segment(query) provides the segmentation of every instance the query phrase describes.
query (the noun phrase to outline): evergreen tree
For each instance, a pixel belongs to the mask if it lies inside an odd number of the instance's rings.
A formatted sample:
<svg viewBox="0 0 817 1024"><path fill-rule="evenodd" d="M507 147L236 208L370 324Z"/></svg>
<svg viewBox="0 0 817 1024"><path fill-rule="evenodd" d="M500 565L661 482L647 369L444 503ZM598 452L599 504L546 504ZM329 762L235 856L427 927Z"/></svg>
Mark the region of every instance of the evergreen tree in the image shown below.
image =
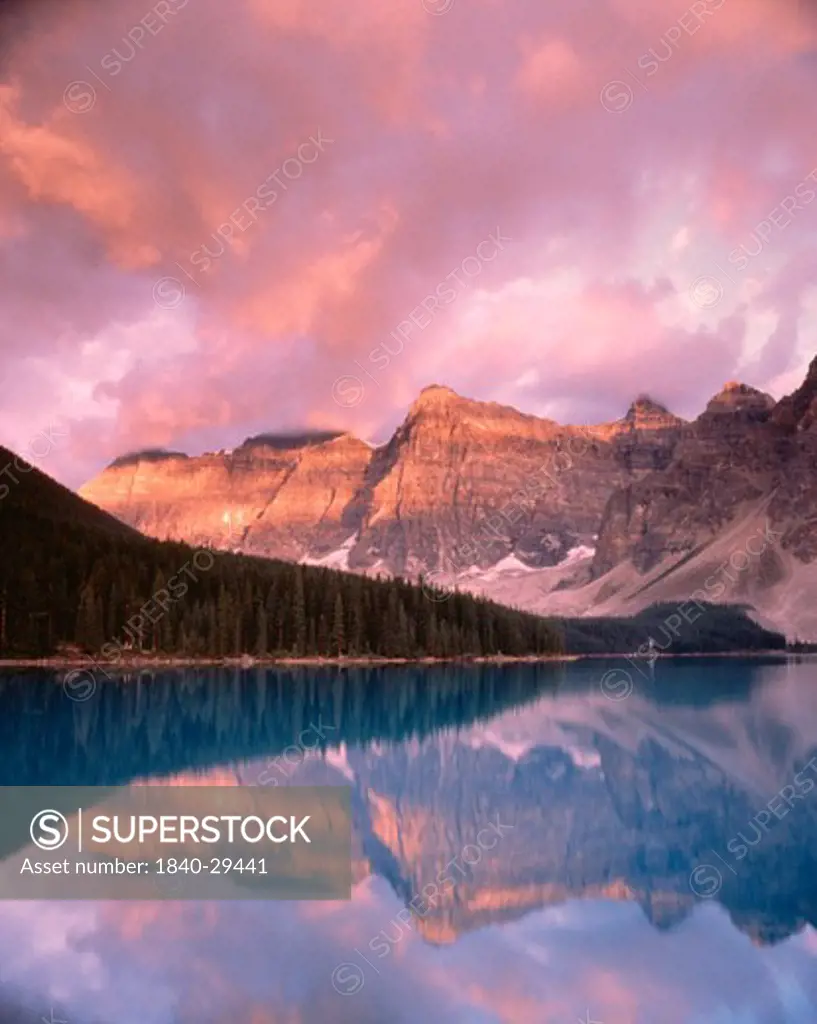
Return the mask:
<svg viewBox="0 0 817 1024"><path fill-rule="evenodd" d="M306 607L303 570L300 564L295 567L295 585L293 599L293 616L294 650L297 656L306 654L307 635Z"/></svg>
<svg viewBox="0 0 817 1024"><path fill-rule="evenodd" d="M267 623L267 612L264 605L259 602L257 606L256 647L255 645L255 652L257 656L264 657L268 652Z"/></svg>
<svg viewBox="0 0 817 1024"><path fill-rule="evenodd" d="M90 651L98 651L105 642L104 638L103 621L100 602L93 585L90 581L82 589L80 593L76 627L76 640L78 644Z"/></svg>
<svg viewBox="0 0 817 1024"><path fill-rule="evenodd" d="M219 589L217 612L217 637L216 641L218 653L221 657L229 656L233 651L234 634L231 628L232 622L232 611L230 597L226 587L223 582Z"/></svg>
<svg viewBox="0 0 817 1024"><path fill-rule="evenodd" d="M331 640L332 644L332 654L340 659L346 652L346 644L344 622L344 612L342 595L339 590L335 599L334 611L334 615Z"/></svg>

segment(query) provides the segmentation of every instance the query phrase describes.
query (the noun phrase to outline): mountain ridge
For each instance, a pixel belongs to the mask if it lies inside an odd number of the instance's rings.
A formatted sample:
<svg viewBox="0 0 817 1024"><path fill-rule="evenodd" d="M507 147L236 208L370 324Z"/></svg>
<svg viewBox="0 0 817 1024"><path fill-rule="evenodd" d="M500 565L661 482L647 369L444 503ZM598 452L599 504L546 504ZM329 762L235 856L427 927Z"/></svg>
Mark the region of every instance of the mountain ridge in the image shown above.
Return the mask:
<svg viewBox="0 0 817 1024"><path fill-rule="evenodd" d="M701 589L708 599L753 607L758 621L804 639L817 638L817 613L807 612L812 587L817 598L817 520L811 510L817 503L817 358L801 387L779 401L744 383L728 381L694 420L684 420L648 394L640 392L620 419L589 425L562 424L494 402L476 402L439 383L423 388L387 442L374 447L348 433L312 434L309 443L244 444L233 452L114 464L80 490L84 497L151 536L374 574L398 575L413 579L430 574L443 586L459 587L543 614L632 615L643 609L642 593L650 592L653 601L682 600ZM734 557L717 539L749 519L758 530L765 514L775 536L752 562L721 589L709 585L714 553Z"/></svg>
<svg viewBox="0 0 817 1024"><path fill-rule="evenodd" d="M402 425L419 413L434 407L456 406L473 409L497 410L521 421L527 420L550 426L555 430L584 431L594 434L603 434L612 428L624 429L636 421L647 423L647 414L651 412L666 417L670 424L682 424L689 421L672 413L664 404L643 391L635 396L622 416L612 420L595 423L563 424L553 419L526 412L512 405L496 401L471 398L444 384L430 383L422 388L407 410ZM359 441L374 450L387 447L394 435L379 443L373 443L359 437L350 431L339 429L306 429L289 431L271 430L248 436L232 449L205 450L196 453L161 447L136 448L115 457L103 470L115 467L119 461L139 458L194 458L233 453L243 448L263 444L265 439L273 439L282 448L287 440L295 447L302 447L310 443L326 443L344 437ZM739 387L756 391L742 383ZM80 489L91 484L89 479Z"/></svg>
<svg viewBox="0 0 817 1024"><path fill-rule="evenodd" d="M601 462L611 457L616 439L621 439L616 483L666 460L667 443L684 422L641 395L618 420L587 426L564 425L501 404L464 398L448 387L434 384L424 388L388 441L375 447L349 433L315 433L307 445L301 440L309 435L262 435L248 439L231 452L206 452L198 456L174 452L121 455L78 493L151 537L199 542L292 560L321 558L340 547L353 534L360 534L349 557L349 568L416 575L448 561L459 565L465 555L458 551L477 531L475 520L488 517L501 492L522 493L529 478L578 458L598 477ZM489 566L513 551L530 564L551 564L576 546L589 542L605 496L597 488L587 515L579 517L578 529L567 529L559 494L514 512L509 535L479 548L478 563ZM447 506L436 522L427 522L424 506ZM489 462L497 457L511 460L500 473Z"/></svg>

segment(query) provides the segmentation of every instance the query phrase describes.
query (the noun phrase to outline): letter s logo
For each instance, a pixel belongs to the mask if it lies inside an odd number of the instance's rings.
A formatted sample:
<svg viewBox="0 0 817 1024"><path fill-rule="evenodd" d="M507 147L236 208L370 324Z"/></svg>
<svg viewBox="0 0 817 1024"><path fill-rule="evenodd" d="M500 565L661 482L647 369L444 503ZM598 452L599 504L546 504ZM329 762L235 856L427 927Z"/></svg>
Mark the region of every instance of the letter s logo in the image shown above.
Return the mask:
<svg viewBox="0 0 817 1024"><path fill-rule="evenodd" d="M33 817L30 827L30 836L35 845L40 849L47 851L58 849L65 843L68 837L69 828L67 820L60 812L53 810L43 810Z"/></svg>

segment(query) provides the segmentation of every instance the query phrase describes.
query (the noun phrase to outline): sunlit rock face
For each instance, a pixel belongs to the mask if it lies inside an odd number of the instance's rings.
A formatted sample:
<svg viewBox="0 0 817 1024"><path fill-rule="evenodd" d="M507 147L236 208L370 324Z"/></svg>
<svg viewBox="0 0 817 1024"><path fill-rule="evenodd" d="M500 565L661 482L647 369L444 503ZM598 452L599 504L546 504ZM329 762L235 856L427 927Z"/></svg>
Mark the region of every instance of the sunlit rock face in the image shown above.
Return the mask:
<svg viewBox="0 0 817 1024"><path fill-rule="evenodd" d="M194 458L176 454L138 453L118 460L80 491L83 496L150 536L234 549L261 555L296 559L307 553L332 551L349 534L342 522L343 512L361 485L372 452L367 445L347 435L307 435L293 438L268 435L246 440L236 451L207 454Z"/></svg>
<svg viewBox="0 0 817 1024"><path fill-rule="evenodd" d="M646 397L639 398L620 421L588 427L564 426L493 403L474 402L437 385L424 389L389 442L376 450L349 435L264 436L248 440L237 450L189 457L180 453L148 451L122 457L82 489L81 495L147 534L274 557L320 561L343 568L413 575L440 568L452 575L470 567L486 568L513 554L527 566L554 566L576 547L592 545L610 491L666 464L680 436L683 422Z"/></svg>
<svg viewBox="0 0 817 1024"><path fill-rule="evenodd" d="M760 420L766 419L775 406L774 400L767 394L744 384L733 381L726 383L721 391L710 400L706 412L711 415L740 413L755 417Z"/></svg>

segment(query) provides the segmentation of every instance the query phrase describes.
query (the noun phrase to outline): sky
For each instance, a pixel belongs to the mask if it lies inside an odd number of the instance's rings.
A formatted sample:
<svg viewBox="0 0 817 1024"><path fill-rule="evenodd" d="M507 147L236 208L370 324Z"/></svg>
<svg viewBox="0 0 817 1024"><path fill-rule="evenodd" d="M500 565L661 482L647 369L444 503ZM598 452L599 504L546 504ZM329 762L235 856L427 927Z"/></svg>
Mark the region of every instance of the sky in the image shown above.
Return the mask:
<svg viewBox="0 0 817 1024"><path fill-rule="evenodd" d="M74 487L122 453L147 447L213 451L265 430L342 429L379 442L400 422L421 388L433 382L564 422L598 422L619 417L638 393L647 392L679 414L694 417L727 380L738 379L780 396L797 387L817 346L817 142L812 105L817 75L817 9L812 0L453 0L231 0L59 0L0 7L0 355L0 441Z"/></svg>

